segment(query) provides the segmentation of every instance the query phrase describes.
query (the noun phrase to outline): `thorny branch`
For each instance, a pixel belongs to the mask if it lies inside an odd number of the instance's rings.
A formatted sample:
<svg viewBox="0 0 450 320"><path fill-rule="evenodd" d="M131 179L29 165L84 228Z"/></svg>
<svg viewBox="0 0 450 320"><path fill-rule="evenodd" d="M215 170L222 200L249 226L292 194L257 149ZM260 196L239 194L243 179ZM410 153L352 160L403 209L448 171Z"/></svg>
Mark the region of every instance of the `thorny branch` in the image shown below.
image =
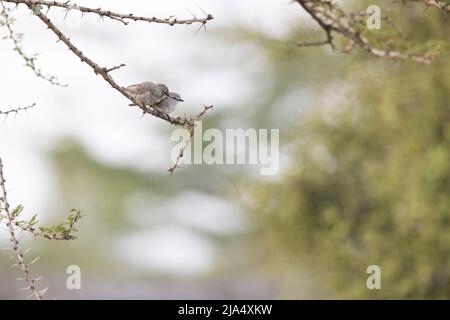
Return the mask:
<svg viewBox="0 0 450 320"><path fill-rule="evenodd" d="M28 110L34 107L35 107L36 104L34 102L33 104L26 107L20 107L12 109L5 111L0 110L0 115L5 116L9 116L7 115L13 114L17 115L20 112Z"/></svg>
<svg viewBox="0 0 450 320"><path fill-rule="evenodd" d="M169 172L171 176L175 170L180 167L180 162L184 155L184 153L188 146L189 146L195 131L195 122L199 120L208 110L213 108L212 104L211 106L202 106L204 107L203 111L199 113L196 117L192 119L194 125L188 128L189 132L189 136L180 150L175 162L172 167L168 169L168 173Z"/></svg>
<svg viewBox="0 0 450 320"><path fill-rule="evenodd" d="M73 235L73 232L76 232L75 225L82 217L81 211L73 209L71 214L69 215L68 222L52 227L42 227L36 228L34 225L36 221L18 221L17 219L13 219L13 223L16 228L23 232L27 232L35 238L45 238L51 240L64 240L64 241L77 239L77 237ZM0 213L0 220L7 219L6 215Z"/></svg>
<svg viewBox="0 0 450 320"><path fill-rule="evenodd" d="M34 56L30 56L26 54L21 45L21 39L22 35L15 32L12 27L13 21L12 17L10 16L8 8L4 5L4 0L0 0L1 11L0 14L2 16L3 20L0 21L0 26L3 25L6 27L7 32L7 36L3 37L6 39L10 39L14 46L14 50L22 57L25 62L25 66L29 68L34 72L37 77L45 80L54 85L63 86L67 86L60 83L56 77L52 75L46 75L35 65L36 57Z"/></svg>
<svg viewBox="0 0 450 320"><path fill-rule="evenodd" d="M24 253L20 250L19 246L19 242L15 234L14 226L15 220L11 213L9 203L7 197L6 185L6 181L4 177L3 168L3 164L1 158L0 159L0 211L4 212L5 217L10 239L14 253L14 257L16 261L15 265L19 267L24 274L24 279L28 286L26 289L29 289L32 293L32 294L36 299L41 300L44 293L45 293L46 289L42 290L37 290L35 283L38 279L31 276L29 268L36 260L28 264L25 260Z"/></svg>
<svg viewBox="0 0 450 320"><path fill-rule="evenodd" d="M52 240L73 240L77 238L72 234L78 230L74 226L82 217L81 211L73 209L67 218L66 222L61 223L54 226L46 227L43 226L39 227L34 226L38 223L35 214L29 221L17 220L23 209L22 204L12 209L8 201L6 187L6 181L4 176L2 159L0 157L0 221L6 224L9 234L10 241L14 252L14 258L16 262L13 266L18 266L24 274L24 278L17 279L26 281L27 285L24 289L31 290L34 297L39 300L42 299L44 294L48 288L41 290L37 289L35 283L43 277L33 278L30 273L29 267L36 262L40 257L36 258L28 264L25 260L24 256L30 249L22 252L19 247L20 238L16 237L16 231L29 233L35 238L40 237Z"/></svg>
<svg viewBox="0 0 450 320"><path fill-rule="evenodd" d="M350 52L353 48L358 47L377 57L381 57L404 60L411 60L419 63L430 64L437 54L436 52L430 51L420 54L405 52L389 48L376 47L363 33L360 26L365 23L364 18L367 14L355 13L346 13L330 0L295 0L317 23L325 33L326 40L302 43L297 44L300 46L314 46L329 45L335 51L334 35L336 34L341 36L348 40L348 42L344 49L345 52ZM443 6L443 1L427 0L422 0L429 5L435 5L445 10L449 9L448 4ZM400 32L387 17L381 18L398 32Z"/></svg>
<svg viewBox="0 0 450 320"><path fill-rule="evenodd" d="M162 18L137 16L133 14L124 14L113 12L109 10L103 10L100 8L93 8L81 6L74 4L70 4L69 1L64 2L40 0L3 0L7 2L18 4L22 3L28 6L44 6L48 8L57 7L65 9L67 13L72 10L81 12L83 14L89 13L90 14L95 14L102 18L107 18L118 21L126 25L131 21L139 21L151 23L166 24L171 26L178 25L189 25L197 23L204 25L209 21L215 18L210 14L205 14L205 17L201 18L185 19L178 19L172 16L168 18L160 19Z"/></svg>

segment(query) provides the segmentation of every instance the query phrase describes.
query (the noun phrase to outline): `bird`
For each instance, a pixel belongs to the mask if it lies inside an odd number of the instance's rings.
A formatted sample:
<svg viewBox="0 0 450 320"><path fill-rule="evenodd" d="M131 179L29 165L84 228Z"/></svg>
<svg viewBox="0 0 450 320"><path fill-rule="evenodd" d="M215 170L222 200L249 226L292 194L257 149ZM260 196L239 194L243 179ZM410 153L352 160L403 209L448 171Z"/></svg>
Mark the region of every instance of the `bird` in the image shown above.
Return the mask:
<svg viewBox="0 0 450 320"><path fill-rule="evenodd" d="M172 113L176 108L176 106L179 102L183 102L184 101L178 93L173 92L169 92L169 95L166 97L161 101L155 105L153 106L158 110L168 114Z"/></svg>
<svg viewBox="0 0 450 320"><path fill-rule="evenodd" d="M138 103L146 106L150 106L163 112L168 113L173 112L177 103L185 101L180 97L180 95L174 92L169 92L168 87L164 84L156 84L152 82L148 81L142 83L131 85L125 88L125 92L134 98Z"/></svg>

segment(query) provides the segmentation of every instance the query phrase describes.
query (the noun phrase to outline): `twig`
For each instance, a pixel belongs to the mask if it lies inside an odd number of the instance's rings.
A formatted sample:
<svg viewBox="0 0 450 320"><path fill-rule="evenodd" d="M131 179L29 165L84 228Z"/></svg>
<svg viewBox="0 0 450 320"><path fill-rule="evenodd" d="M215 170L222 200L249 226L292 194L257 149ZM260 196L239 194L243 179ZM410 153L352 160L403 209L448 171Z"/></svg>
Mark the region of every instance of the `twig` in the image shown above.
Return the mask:
<svg viewBox="0 0 450 320"><path fill-rule="evenodd" d="M15 234L14 225L14 219L11 214L10 210L10 206L7 198L7 194L4 175L3 170L3 163L0 157L0 207L5 214L4 215L6 219L6 224L8 228L10 240L13 250L15 254L16 264L21 270L24 274L24 279L28 285L27 289L31 290L33 296L38 300L42 300L43 291L38 290L35 285L36 279L33 279L30 273L29 266L36 261L34 260L30 265L25 262L24 255L19 248L19 242Z"/></svg>
<svg viewBox="0 0 450 320"><path fill-rule="evenodd" d="M301 42L297 43L297 46L300 47L304 47L319 46L323 46L331 43L329 41L327 38L327 40L317 41L305 42Z"/></svg>
<svg viewBox="0 0 450 320"><path fill-rule="evenodd" d="M192 130L189 130L189 137L185 142L181 149L180 150L175 162L172 167L169 168L168 171L171 176L177 168L180 168L180 162L183 157L184 157L184 153L191 141L194 133L194 132L193 128Z"/></svg>
<svg viewBox="0 0 450 320"><path fill-rule="evenodd" d="M11 40L14 46L14 50L22 57L25 62L25 66L29 68L34 72L36 76L49 82L50 84L60 86L68 86L64 84L61 84L55 76L51 75L46 75L37 67L35 63L36 57L31 57L26 54L22 48L20 42L21 42L20 35L15 33L12 27L12 19L9 14L7 8L3 2L4 0L0 0L1 9L1 14L3 17L3 23L6 28L8 32L7 38Z"/></svg>
<svg viewBox="0 0 450 320"><path fill-rule="evenodd" d="M105 72L107 72L108 73L121 68L126 66L126 65L122 63L122 64L119 65L105 70Z"/></svg>
<svg viewBox="0 0 450 320"><path fill-rule="evenodd" d="M71 234L75 229L74 227L76 222L82 217L80 210L72 210L75 211L74 219L72 219L68 225L68 228L63 231L65 232L57 232L53 230L47 231L40 231L27 221L18 221L14 219L13 223L15 227L19 228L23 232L27 232L31 234L35 238L40 238L38 237L45 238L51 240L64 241L77 239L77 237ZM0 220L7 219L6 215L0 213Z"/></svg>
<svg viewBox="0 0 450 320"><path fill-rule="evenodd" d="M19 112L28 110L34 107L35 107L36 104L34 102L33 104L26 107L21 107L13 109L8 109L10 110L4 111L0 110L0 115L5 116L7 116L11 114L18 114Z"/></svg>
<svg viewBox="0 0 450 320"><path fill-rule="evenodd" d="M176 160L175 161L174 165L168 169L168 173L169 172L171 176L175 170L180 167L180 162L184 155L184 153L186 149L189 145L191 141L194 134L195 128L195 121L198 121L208 110L213 108L214 107L212 105L208 106L202 106L205 108L193 119L194 125L188 128L189 132L189 137L185 142L181 149L180 150Z"/></svg>

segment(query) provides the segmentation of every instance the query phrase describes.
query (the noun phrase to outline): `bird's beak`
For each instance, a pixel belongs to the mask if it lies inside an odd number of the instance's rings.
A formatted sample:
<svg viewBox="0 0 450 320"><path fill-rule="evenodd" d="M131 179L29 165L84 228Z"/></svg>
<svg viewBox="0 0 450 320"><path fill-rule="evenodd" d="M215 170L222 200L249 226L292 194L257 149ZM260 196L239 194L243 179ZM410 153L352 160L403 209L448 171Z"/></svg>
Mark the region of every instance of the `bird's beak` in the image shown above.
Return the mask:
<svg viewBox="0 0 450 320"><path fill-rule="evenodd" d="M184 100L180 98L170 96L171 98L180 102L184 102Z"/></svg>

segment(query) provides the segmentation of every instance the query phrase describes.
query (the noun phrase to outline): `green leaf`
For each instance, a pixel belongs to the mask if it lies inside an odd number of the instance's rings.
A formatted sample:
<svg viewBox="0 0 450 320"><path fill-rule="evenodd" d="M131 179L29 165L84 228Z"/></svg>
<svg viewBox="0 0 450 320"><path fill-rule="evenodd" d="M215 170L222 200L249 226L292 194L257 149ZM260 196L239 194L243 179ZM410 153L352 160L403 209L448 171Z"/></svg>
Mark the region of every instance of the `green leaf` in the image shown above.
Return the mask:
<svg viewBox="0 0 450 320"><path fill-rule="evenodd" d="M18 205L12 212L11 214L13 218L17 217L23 210L24 206L23 208L23 205Z"/></svg>

